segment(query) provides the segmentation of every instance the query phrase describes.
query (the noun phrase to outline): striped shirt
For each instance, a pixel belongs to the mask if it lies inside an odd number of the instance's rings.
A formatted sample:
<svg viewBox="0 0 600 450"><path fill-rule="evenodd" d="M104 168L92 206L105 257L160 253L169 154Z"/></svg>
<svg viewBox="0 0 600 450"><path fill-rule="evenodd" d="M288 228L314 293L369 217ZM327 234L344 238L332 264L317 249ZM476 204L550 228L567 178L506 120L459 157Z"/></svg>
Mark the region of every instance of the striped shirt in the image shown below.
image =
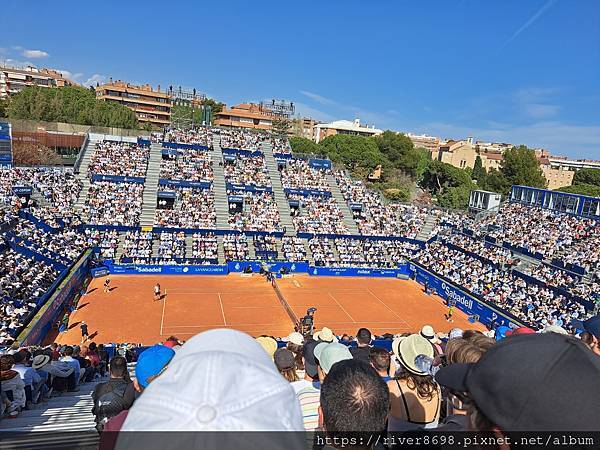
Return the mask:
<svg viewBox="0 0 600 450"><path fill-rule="evenodd" d="M319 416L318 409L320 405L320 383L313 383L313 385L302 389L297 393L297 395L301 408L305 430L308 431L315 431L319 426Z"/></svg>

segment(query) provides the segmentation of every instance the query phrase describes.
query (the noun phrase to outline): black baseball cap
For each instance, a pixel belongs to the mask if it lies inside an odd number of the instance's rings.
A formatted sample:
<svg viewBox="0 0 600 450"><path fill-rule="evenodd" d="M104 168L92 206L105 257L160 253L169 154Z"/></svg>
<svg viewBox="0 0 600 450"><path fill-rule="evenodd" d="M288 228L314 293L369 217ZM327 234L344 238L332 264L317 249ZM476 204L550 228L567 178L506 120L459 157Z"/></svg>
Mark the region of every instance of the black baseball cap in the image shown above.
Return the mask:
<svg viewBox="0 0 600 450"><path fill-rule="evenodd" d="M600 431L600 411L597 406L600 396L600 357L592 352L585 344L573 337L555 333L543 333L511 336L501 341L487 351L476 364L454 364L440 369L435 376L436 382L457 392L466 392L487 418L505 432L518 431Z"/></svg>
<svg viewBox="0 0 600 450"><path fill-rule="evenodd" d="M592 317L585 321L573 320L570 325L577 329L586 331L594 336L598 339L600 339L600 315L595 315L597 316Z"/></svg>

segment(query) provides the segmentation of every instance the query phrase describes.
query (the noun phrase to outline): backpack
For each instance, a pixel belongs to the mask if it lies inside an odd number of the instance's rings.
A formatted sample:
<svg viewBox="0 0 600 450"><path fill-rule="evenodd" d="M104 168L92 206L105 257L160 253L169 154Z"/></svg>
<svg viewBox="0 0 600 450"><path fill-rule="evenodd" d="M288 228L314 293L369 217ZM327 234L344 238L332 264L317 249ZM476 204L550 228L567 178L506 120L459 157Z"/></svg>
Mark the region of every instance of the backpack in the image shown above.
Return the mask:
<svg viewBox="0 0 600 450"><path fill-rule="evenodd" d="M111 418L118 414L126 408L124 397L126 389L127 389L129 384L125 382L123 382L114 387L111 391L105 393L99 396L92 411L95 415L96 429L101 432L106 422Z"/></svg>

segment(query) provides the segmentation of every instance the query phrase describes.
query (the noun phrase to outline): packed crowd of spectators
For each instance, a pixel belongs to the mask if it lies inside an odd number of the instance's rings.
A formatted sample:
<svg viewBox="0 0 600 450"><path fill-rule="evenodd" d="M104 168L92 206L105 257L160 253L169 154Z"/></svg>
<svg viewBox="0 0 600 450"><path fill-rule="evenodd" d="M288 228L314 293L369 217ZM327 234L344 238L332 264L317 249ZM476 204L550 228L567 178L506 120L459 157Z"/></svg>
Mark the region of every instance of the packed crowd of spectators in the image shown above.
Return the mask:
<svg viewBox="0 0 600 450"><path fill-rule="evenodd" d="M115 230L109 230L103 231L86 228L84 232L86 240L87 246L92 247L98 247L100 250L100 257L108 259L115 259L117 250L119 246L119 233Z"/></svg>
<svg viewBox="0 0 600 450"><path fill-rule="evenodd" d="M151 231L139 231L126 231L123 240L123 252L120 258L131 258L135 261L136 260L150 258L153 256L153 244L154 236Z"/></svg>
<svg viewBox="0 0 600 450"><path fill-rule="evenodd" d="M487 234L497 239L501 242L507 242L515 246L524 248L533 253L540 253L549 258L556 256L561 248L568 248L581 241L598 235L599 227L595 220L558 212L533 206L528 206L516 203L509 203L504 205L497 214L488 216L474 225L474 231L480 235Z"/></svg>
<svg viewBox="0 0 600 450"><path fill-rule="evenodd" d="M240 231L261 231L268 232L281 231L280 215L273 193L268 191L262 192L240 191L229 191L227 195L239 196L243 196L243 204L240 211L230 211L230 215L228 221L232 229ZM233 208L240 208L234 204L229 204Z"/></svg>
<svg viewBox="0 0 600 450"><path fill-rule="evenodd" d="M164 179L185 181L198 182L204 181L207 182L212 182L214 178L212 163L209 153L207 151L191 149L177 149L171 151L172 153L168 155L163 155L160 168L160 178Z"/></svg>
<svg viewBox="0 0 600 450"><path fill-rule="evenodd" d="M286 161L286 165L280 168L283 189L306 189L330 192L331 188L325 176L329 173L329 169L319 169L310 167L308 161L301 159L292 159Z"/></svg>
<svg viewBox="0 0 600 450"><path fill-rule="evenodd" d="M274 154L291 154L292 150L288 139L280 137L273 137L271 140L272 150Z"/></svg>
<svg viewBox="0 0 600 450"><path fill-rule="evenodd" d="M173 233L165 232L161 232L157 234L158 238L158 242L157 253L159 258L170 260L186 258L186 235L182 232Z"/></svg>
<svg viewBox="0 0 600 450"><path fill-rule="evenodd" d="M36 404L46 403L51 397L61 395L66 392L79 392L80 384L87 383L102 377L106 374L108 365L108 355L104 345L91 342L86 345L71 346L52 344L48 346L13 347L3 350L0 356L0 364L2 383L2 395L0 407L0 417L16 418L22 411L35 408Z"/></svg>
<svg viewBox="0 0 600 450"><path fill-rule="evenodd" d="M216 235L213 233L208 233L204 234L200 233L195 233L192 237L192 258L206 261L212 263L216 263L218 258L218 241Z"/></svg>
<svg viewBox="0 0 600 450"><path fill-rule="evenodd" d="M72 169L62 168L50 168L0 168L0 204L15 205L18 200L12 191L13 186L29 186L38 191L52 207L52 210L61 215L69 215L73 213L73 207L78 197L82 187L81 183L75 176Z"/></svg>
<svg viewBox="0 0 600 450"><path fill-rule="evenodd" d="M227 148L244 150L255 151L260 150L260 144L266 139L266 135L261 133L239 129L220 129L220 144L222 148Z"/></svg>
<svg viewBox="0 0 600 450"><path fill-rule="evenodd" d="M325 234L346 234L348 230L343 220L343 214L337 202L333 197L315 196L303 196L296 194L287 195L289 200L298 200L300 207L292 209L293 215L292 219L295 227L298 232L316 233Z"/></svg>
<svg viewBox="0 0 600 450"><path fill-rule="evenodd" d="M433 242L415 256L415 260L434 272L453 282L474 294L511 313L516 317L524 321L534 328L542 328L548 325L555 325L566 326L573 319L583 318L588 314L583 305L548 288L528 283L508 270L500 270L491 265L460 251L451 249L440 242Z"/></svg>
<svg viewBox="0 0 600 450"><path fill-rule="evenodd" d="M212 229L216 228L216 217L214 193L212 189L198 189L186 187L168 188L161 186L158 191L174 191L176 194L176 199L172 209L156 209L154 224L157 226L166 227L208 229Z"/></svg>
<svg viewBox="0 0 600 450"><path fill-rule="evenodd" d="M294 236L283 236L282 239L282 250L285 260L292 262L306 261L306 248L304 244L304 239L299 238Z"/></svg>
<svg viewBox="0 0 600 450"><path fill-rule="evenodd" d="M255 338L233 329L214 329L197 334L184 342L173 336L140 352L131 379L127 369L131 353L118 354L109 361L105 346L50 346L42 348L11 348L0 356L2 383L2 413L15 418L20 411L61 391L77 391L78 385L109 373L110 378L97 384L91 396L101 448L131 448L141 443L150 448L184 447L190 440L184 431L229 430L219 436L219 446L233 447L240 442L235 432L252 430L318 432L316 441L328 442L327 448L344 449L348 438L378 440L385 435L391 443L399 437L413 439L456 439L457 434L431 434L438 432L481 432L463 435L466 439L479 439L494 430L493 442L513 442L514 432L597 430L600 426L596 412L600 371L600 316L582 323L577 339L560 326L548 327L538 333L526 327L500 331L453 328L447 333L438 333L428 324L410 333L386 335L387 344L377 339L368 328L359 328L355 336L339 335L325 325L310 336L292 332L281 347L275 338L265 335ZM255 448L307 448L307 436L302 433L245 433L244 446ZM200 448L214 445L214 435L196 432L194 441ZM527 395L531 387L522 380L543 380L543 387L534 395ZM215 414L212 404L221 406L220 414ZM360 448L378 449L377 443ZM161 404L161 414L156 414L156 404ZM168 433L147 433L154 431L172 431ZM571 414L576 404L578 414Z"/></svg>
<svg viewBox="0 0 600 450"><path fill-rule="evenodd" d="M271 183L264 156L261 154L255 156L235 155L235 161L225 161L223 168L226 182L238 185L264 187L270 187Z"/></svg>
<svg viewBox="0 0 600 450"><path fill-rule="evenodd" d="M105 181L91 182L85 203L84 212L84 221L89 224L96 225L117 225L134 226L138 225L142 209L144 184L138 183L114 183Z"/></svg>
<svg viewBox="0 0 600 450"><path fill-rule="evenodd" d="M228 261L235 260L247 260L249 257L249 248L247 238L244 234L229 234L223 236L223 246L225 258Z"/></svg>
<svg viewBox="0 0 600 450"><path fill-rule="evenodd" d="M145 177L150 153L149 147L134 143L110 141L104 141L96 144L88 169L89 175L96 174L135 177Z"/></svg>
<svg viewBox="0 0 600 450"><path fill-rule="evenodd" d="M480 239L476 239L463 234L455 233L444 239L447 241L467 251L474 253L487 259L498 265L512 265L514 261L511 251L505 248L487 243Z"/></svg>
<svg viewBox="0 0 600 450"><path fill-rule="evenodd" d="M275 236L269 235L259 235L253 237L253 244L257 257L268 260L273 260L277 259L278 255L278 240Z"/></svg>
<svg viewBox="0 0 600 450"><path fill-rule="evenodd" d="M29 258L11 249L6 249L0 253L0 345L12 342L17 332L28 322L38 306L37 301L43 296L58 277L60 273L50 265L37 261L33 258Z"/></svg>
<svg viewBox="0 0 600 450"><path fill-rule="evenodd" d="M76 260L87 246L87 242L84 236L74 229L67 228L51 233L45 231L28 221L23 219L19 219L11 231L22 240L17 241L17 245L27 248L37 253L68 266Z"/></svg>
<svg viewBox="0 0 600 450"><path fill-rule="evenodd" d="M214 130L209 127L199 127L194 129L185 129L187 130L176 128L168 129L164 136L164 141L185 144L195 144L205 146L211 148L213 144L213 138Z"/></svg>

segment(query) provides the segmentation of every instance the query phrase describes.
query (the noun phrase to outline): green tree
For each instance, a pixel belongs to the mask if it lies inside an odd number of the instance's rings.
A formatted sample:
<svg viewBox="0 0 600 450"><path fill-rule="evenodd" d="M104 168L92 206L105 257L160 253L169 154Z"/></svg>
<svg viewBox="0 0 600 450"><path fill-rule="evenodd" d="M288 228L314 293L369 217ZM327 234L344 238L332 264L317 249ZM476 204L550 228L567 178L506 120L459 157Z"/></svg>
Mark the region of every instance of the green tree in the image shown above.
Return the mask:
<svg viewBox="0 0 600 450"><path fill-rule="evenodd" d="M53 122L57 121L62 122L86 125L135 129L138 128L138 122L134 112L128 108L117 103L97 100L94 91L78 87L64 87L53 89L37 87L28 87L11 98L8 108L8 117L12 119L27 119Z"/></svg>
<svg viewBox="0 0 600 450"><path fill-rule="evenodd" d="M471 182L469 174L464 170L443 162L435 160L433 160L428 165L424 172L421 186L426 189L437 195L444 192L448 188L466 185L470 186Z"/></svg>
<svg viewBox="0 0 600 450"><path fill-rule="evenodd" d="M294 153L311 154L318 155L321 151L318 145L313 141L304 137L296 136L290 136L289 140L291 148Z"/></svg>
<svg viewBox="0 0 600 450"><path fill-rule="evenodd" d="M406 202L410 201L411 196L411 192L409 187L404 186L404 187L384 189L383 193L388 200L395 201Z"/></svg>
<svg viewBox="0 0 600 450"><path fill-rule="evenodd" d="M272 124L272 131L274 135L279 136L287 136L290 132L292 124L289 118L281 117L273 119Z"/></svg>
<svg viewBox="0 0 600 450"><path fill-rule="evenodd" d="M423 178L420 185L436 196L439 205L443 207L452 208L467 208L470 191L476 187L472 182L469 172L439 161L433 160L428 165L423 174Z"/></svg>
<svg viewBox="0 0 600 450"><path fill-rule="evenodd" d="M387 130L374 138L379 148L380 152L386 156L391 163L400 168L403 159L405 155L414 149L414 146L411 140L403 134L388 130Z"/></svg>
<svg viewBox="0 0 600 450"><path fill-rule="evenodd" d="M483 182L479 185L481 189L483 189L494 192L503 193L508 193L510 189L511 185L510 183L499 170L495 169L491 169L487 174Z"/></svg>
<svg viewBox="0 0 600 450"><path fill-rule="evenodd" d="M460 185L462 186L453 187L449 188L442 193L437 195L438 205L445 208L458 209L465 209L467 208L471 190L476 187L471 185Z"/></svg>
<svg viewBox="0 0 600 450"><path fill-rule="evenodd" d="M8 98L6 99L0 99L0 118L4 118L8 116Z"/></svg>
<svg viewBox="0 0 600 450"><path fill-rule="evenodd" d="M505 151L503 160L501 164L500 172L505 179L508 186L502 193L507 194L511 185L522 185L543 188L547 187L547 181L542 172L534 151L523 145Z"/></svg>
<svg viewBox="0 0 600 450"><path fill-rule="evenodd" d="M485 169L483 168L481 156L477 155L472 172L472 178L478 182L478 185L482 185L484 184L487 173Z"/></svg>
<svg viewBox="0 0 600 450"><path fill-rule="evenodd" d="M600 185L586 184L583 183L579 184L575 184L557 189L558 191L576 194L585 195L596 197L600 197Z"/></svg>
<svg viewBox="0 0 600 450"><path fill-rule="evenodd" d="M600 186L600 169L585 168L587 169L582 169L577 171L574 176L573 181L573 185L584 184L591 185Z"/></svg>
<svg viewBox="0 0 600 450"><path fill-rule="evenodd" d="M319 143L319 147L323 153L327 156L334 162L342 165L354 175L365 179L376 167L384 162L385 158L379 149L375 141L371 138L359 136L339 134L337 135L329 136Z"/></svg>

